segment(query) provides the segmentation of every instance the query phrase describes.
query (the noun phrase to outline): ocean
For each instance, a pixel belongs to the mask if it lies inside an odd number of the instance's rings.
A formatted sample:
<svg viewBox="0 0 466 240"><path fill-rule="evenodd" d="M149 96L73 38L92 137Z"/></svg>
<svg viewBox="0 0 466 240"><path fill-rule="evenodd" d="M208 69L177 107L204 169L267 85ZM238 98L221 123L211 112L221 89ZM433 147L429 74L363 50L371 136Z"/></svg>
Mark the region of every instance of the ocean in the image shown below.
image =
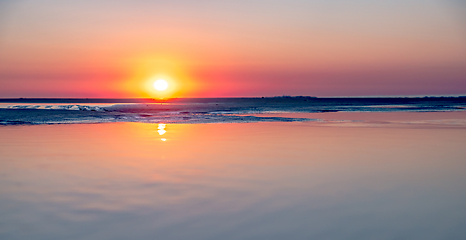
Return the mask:
<svg viewBox="0 0 466 240"><path fill-rule="evenodd" d="M192 240L307 239L357 240L386 239L466 239L466 149L466 98L333 98L281 97L277 98L202 99L176 99L163 101L144 99L2 99L0 111L0 239L87 239L121 240L128 239Z"/></svg>
<svg viewBox="0 0 466 240"><path fill-rule="evenodd" d="M321 119L303 118L294 118L279 116L264 116L260 114L281 113L314 113L337 112L439 112L462 111L466 110L466 97L383 98L337 98L285 97L259 98L192 98L163 100L145 99L0 99L0 124L4 125L25 124L91 123L118 122L169 123L190 123L253 122L269 122L318 121Z"/></svg>

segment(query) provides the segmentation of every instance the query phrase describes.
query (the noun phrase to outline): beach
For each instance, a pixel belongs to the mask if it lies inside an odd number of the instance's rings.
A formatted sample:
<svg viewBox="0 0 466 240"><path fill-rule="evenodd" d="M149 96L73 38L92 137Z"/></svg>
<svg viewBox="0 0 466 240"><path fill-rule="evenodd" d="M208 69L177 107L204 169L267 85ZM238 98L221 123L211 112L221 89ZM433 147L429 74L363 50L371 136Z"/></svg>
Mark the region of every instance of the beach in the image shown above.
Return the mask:
<svg viewBox="0 0 466 240"><path fill-rule="evenodd" d="M5 239L401 239L466 239L466 231L463 226L466 214L465 160L466 128L464 111L455 112L313 113L287 113L278 117L321 119L317 121L180 124L119 122L115 123L15 125L0 126L0 213L0 238Z"/></svg>
<svg viewBox="0 0 466 240"><path fill-rule="evenodd" d="M466 239L466 0L346 1L264 0L188 1L70 0L0 0L0 240L458 240Z"/></svg>

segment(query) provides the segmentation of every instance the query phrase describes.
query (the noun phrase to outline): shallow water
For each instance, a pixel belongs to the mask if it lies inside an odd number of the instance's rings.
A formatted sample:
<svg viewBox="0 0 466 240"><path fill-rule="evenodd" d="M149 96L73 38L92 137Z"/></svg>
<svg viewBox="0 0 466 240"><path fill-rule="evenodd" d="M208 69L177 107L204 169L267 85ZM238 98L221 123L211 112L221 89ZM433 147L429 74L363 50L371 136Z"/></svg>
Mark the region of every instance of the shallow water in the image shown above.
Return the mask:
<svg viewBox="0 0 466 240"><path fill-rule="evenodd" d="M466 239L466 201L466 127L437 120L451 119L442 113L431 113L430 118L410 115L408 123L393 113L390 122L355 123L295 122L206 124L165 124L128 123L37 125L0 126L0 239ZM436 124L425 124L422 120L436 120Z"/></svg>
<svg viewBox="0 0 466 240"><path fill-rule="evenodd" d="M320 121L320 119L301 117L283 117L284 113L296 116L301 114L339 112L365 112L372 113L387 112L463 112L466 108L466 96L461 97L405 98L330 98L296 97L248 98L194 98L159 100L149 99L0 99L0 125L22 125L86 123L131 122L154 123L218 123L275 122Z"/></svg>

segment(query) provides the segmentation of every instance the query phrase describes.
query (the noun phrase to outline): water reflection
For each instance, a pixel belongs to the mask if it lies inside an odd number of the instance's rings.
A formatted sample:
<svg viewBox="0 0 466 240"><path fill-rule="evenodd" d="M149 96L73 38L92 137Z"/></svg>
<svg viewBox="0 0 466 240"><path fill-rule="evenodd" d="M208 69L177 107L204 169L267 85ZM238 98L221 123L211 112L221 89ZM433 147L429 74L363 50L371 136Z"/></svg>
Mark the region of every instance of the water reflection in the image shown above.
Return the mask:
<svg viewBox="0 0 466 240"><path fill-rule="evenodd" d="M165 126L166 128L166 124L158 124L158 131L156 131L160 134L158 135L164 135L166 133Z"/></svg>
<svg viewBox="0 0 466 240"><path fill-rule="evenodd" d="M160 136L164 135L167 131L165 130L166 126L166 124L158 124L158 129L157 131ZM167 140L168 139L164 138L159 139L164 142L167 141Z"/></svg>
<svg viewBox="0 0 466 240"><path fill-rule="evenodd" d="M227 240L246 239L466 239L466 230L463 225L466 214L466 163L464 159L466 129L362 128L320 127L307 123L205 124L190 125L174 124L169 126L170 141L163 142L152 124L117 123L113 124L95 124L23 126L0 127L0 226L0 239L188 239L192 240L217 239ZM157 130L166 130L166 124L158 124Z"/></svg>

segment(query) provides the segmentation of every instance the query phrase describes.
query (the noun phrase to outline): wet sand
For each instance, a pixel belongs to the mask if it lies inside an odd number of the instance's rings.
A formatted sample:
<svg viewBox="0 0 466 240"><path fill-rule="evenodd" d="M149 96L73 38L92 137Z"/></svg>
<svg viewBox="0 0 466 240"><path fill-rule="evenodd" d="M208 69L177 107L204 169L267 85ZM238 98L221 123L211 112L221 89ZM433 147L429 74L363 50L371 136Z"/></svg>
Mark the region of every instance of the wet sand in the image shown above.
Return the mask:
<svg viewBox="0 0 466 240"><path fill-rule="evenodd" d="M172 124L120 123L0 126L0 239L7 239L464 239L466 234L463 224L466 219L466 149L466 126L452 123L451 119L464 120L464 112L445 113L331 113L313 114L327 120L363 120L349 126L345 121L257 123L199 124Z"/></svg>

